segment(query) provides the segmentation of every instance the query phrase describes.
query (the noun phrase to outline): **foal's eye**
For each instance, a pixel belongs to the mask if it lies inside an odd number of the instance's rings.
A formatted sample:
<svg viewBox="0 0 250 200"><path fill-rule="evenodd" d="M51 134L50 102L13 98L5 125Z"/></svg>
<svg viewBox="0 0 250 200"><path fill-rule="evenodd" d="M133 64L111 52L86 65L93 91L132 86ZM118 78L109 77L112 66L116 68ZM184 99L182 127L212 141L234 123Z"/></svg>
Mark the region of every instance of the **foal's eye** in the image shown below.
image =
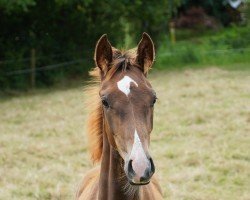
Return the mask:
<svg viewBox="0 0 250 200"><path fill-rule="evenodd" d="M106 99L102 99L102 103L104 107L108 108L109 106L109 105Z"/></svg>
<svg viewBox="0 0 250 200"><path fill-rule="evenodd" d="M153 107L156 102L157 98L156 96L155 96L151 104L151 107Z"/></svg>

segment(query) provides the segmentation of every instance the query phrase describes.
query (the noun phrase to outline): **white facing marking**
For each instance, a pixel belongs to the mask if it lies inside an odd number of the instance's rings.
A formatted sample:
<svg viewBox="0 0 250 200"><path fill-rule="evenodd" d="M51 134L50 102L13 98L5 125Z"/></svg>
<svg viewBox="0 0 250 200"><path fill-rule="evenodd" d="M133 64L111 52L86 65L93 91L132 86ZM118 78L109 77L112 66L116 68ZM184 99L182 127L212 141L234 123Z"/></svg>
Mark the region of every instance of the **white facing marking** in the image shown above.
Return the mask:
<svg viewBox="0 0 250 200"><path fill-rule="evenodd" d="M133 82L138 88L138 85L133 79L128 76L124 76L121 80L117 82L117 85L120 91L121 90L127 97L130 92L130 83Z"/></svg>
<svg viewBox="0 0 250 200"><path fill-rule="evenodd" d="M142 146L142 144L138 135L137 130L135 130L134 137L134 141L131 153L131 156L136 156L136 155L142 158L148 159L147 158L145 154L144 150Z"/></svg>

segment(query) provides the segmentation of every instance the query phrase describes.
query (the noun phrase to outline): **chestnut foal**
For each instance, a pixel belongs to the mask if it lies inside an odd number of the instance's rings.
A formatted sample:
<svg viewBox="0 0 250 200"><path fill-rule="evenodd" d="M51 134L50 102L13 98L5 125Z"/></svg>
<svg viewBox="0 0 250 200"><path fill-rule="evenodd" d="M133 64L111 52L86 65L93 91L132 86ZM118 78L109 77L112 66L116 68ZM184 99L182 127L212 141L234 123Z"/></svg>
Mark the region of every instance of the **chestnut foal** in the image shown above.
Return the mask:
<svg viewBox="0 0 250 200"><path fill-rule="evenodd" d="M157 98L156 94L146 76L154 61L155 55L154 45L148 34L143 33L142 38L137 48L124 52L122 52L112 47L105 34L102 36L97 43L95 51L95 57L96 67L92 73L98 80L99 96L95 107L90 117L88 128L88 134L90 138L92 157L93 161L101 161L101 166L93 169L86 174L78 190L77 195L77 200L159 200L163 199L160 187L156 179L153 175L155 171L155 167L152 159L148 151L150 140L150 136L153 126L153 114L154 104Z"/></svg>

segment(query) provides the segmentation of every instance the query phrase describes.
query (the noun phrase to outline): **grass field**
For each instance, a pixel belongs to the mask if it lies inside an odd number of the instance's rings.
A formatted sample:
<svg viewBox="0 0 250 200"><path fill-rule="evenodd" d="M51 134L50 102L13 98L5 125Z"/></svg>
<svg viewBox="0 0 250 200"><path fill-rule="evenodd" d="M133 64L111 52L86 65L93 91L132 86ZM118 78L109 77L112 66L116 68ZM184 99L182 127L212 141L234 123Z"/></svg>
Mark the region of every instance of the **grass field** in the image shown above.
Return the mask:
<svg viewBox="0 0 250 200"><path fill-rule="evenodd" d="M152 134L151 153L156 164L156 170L164 192L165 199L180 200L250 200L250 70L229 70L213 67L199 69L186 69L168 72L164 71L154 72L149 76L159 98L155 111L154 130ZM92 167L86 147L87 143L84 131L84 122L87 116L83 102L89 95L83 93L83 87L76 87L63 90L40 90L31 95L27 94L16 97L1 99L0 104L0 199L8 200L51 199L57 200L72 199L77 185L85 173Z"/></svg>

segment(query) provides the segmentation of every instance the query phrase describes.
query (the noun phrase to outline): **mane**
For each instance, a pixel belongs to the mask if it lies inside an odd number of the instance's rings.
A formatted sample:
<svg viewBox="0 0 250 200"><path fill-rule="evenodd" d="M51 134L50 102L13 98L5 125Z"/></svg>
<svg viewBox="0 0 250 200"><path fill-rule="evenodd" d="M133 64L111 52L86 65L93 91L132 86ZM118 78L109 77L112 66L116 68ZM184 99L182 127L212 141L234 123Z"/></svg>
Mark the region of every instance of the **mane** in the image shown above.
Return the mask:
<svg viewBox="0 0 250 200"><path fill-rule="evenodd" d="M101 81L100 74L100 68L96 67L89 72L90 77L91 75L91 80L89 85L85 89L85 93L88 94L88 99L86 103L90 109L90 113L89 117L87 121L87 132L89 148L91 154L91 158L94 163L100 161L102 155L103 143L103 115L102 106L99 95L100 85ZM113 61L110 65L110 70L106 73L105 79L110 80L114 75L120 71L124 71L128 70L132 66L139 67L135 61L136 53L136 49L132 49L123 53L123 52L113 48Z"/></svg>
<svg viewBox="0 0 250 200"><path fill-rule="evenodd" d="M99 90L100 81L99 74L99 70L95 67L93 70L89 72L90 76L91 76L91 80L88 85L84 88L84 93L88 95L88 99L87 97L84 103L87 105L87 108L90 113L87 121L87 128L86 128L88 140L89 148L91 154L91 158L93 162L99 161L100 158L102 154L102 118L102 109L98 94Z"/></svg>

